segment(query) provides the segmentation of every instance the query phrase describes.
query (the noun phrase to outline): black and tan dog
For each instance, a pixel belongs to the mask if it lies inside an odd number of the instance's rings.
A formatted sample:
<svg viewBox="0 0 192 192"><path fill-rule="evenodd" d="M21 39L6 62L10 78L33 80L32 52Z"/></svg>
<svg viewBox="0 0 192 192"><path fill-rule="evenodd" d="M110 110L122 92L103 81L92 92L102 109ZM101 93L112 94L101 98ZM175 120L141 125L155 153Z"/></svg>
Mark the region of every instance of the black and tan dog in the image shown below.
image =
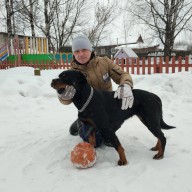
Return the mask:
<svg viewBox="0 0 192 192"><path fill-rule="evenodd" d="M114 92L110 92L98 90L93 89L87 82L86 78L81 72L73 70L68 70L61 73L58 78L52 80L51 86L59 92L64 91L66 85L72 85L76 90L75 96L71 99L74 104L78 110L78 117L82 122L91 124L95 130L99 130L104 139L108 141L112 144L119 154L119 158L118 165L123 165L127 164L127 160L125 155L124 150L119 141L115 133L121 126L125 120L133 116L133 115L137 115L142 122L152 133L158 140L156 146L151 149L151 150L159 152L152 158L159 159L163 158L166 143L166 139L161 129L170 129L175 127L167 125L163 120L162 115L162 104L160 98L156 95L152 93L142 90L137 89L133 89L134 101L133 107L126 110L121 110L121 105L122 101L119 99L114 99ZM93 135L90 135L90 142L94 145Z"/></svg>

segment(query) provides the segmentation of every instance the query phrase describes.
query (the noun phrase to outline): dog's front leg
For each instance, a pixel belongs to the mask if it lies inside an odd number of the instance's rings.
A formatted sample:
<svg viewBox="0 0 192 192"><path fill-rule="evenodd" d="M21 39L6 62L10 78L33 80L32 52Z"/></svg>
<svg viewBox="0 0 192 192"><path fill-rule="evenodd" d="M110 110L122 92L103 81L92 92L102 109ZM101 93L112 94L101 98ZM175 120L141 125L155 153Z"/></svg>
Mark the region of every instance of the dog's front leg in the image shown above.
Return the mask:
<svg viewBox="0 0 192 192"><path fill-rule="evenodd" d="M96 139L95 130L93 130L89 135L88 140L90 144L94 147L96 147Z"/></svg>
<svg viewBox="0 0 192 192"><path fill-rule="evenodd" d="M122 147L116 134L115 133L115 132L111 127L107 113L106 114L104 110L103 113L98 113L94 120L95 124L97 128L100 132L105 141L106 141L112 144L113 147L115 148L119 155L118 165L126 165L128 162L125 155L123 147Z"/></svg>
<svg viewBox="0 0 192 192"><path fill-rule="evenodd" d="M126 165L128 162L125 155L124 149L121 145L121 143L116 149L119 155L119 159L120 158L118 162L118 165L122 166L120 165Z"/></svg>
<svg viewBox="0 0 192 192"><path fill-rule="evenodd" d="M118 165L124 165L128 164L124 150L124 149L119 141L117 136L116 136L115 132L111 131L113 130L108 129L106 132L106 130L104 131L103 129L103 133L104 139L105 139L111 143L112 143L114 148L115 148L119 155Z"/></svg>

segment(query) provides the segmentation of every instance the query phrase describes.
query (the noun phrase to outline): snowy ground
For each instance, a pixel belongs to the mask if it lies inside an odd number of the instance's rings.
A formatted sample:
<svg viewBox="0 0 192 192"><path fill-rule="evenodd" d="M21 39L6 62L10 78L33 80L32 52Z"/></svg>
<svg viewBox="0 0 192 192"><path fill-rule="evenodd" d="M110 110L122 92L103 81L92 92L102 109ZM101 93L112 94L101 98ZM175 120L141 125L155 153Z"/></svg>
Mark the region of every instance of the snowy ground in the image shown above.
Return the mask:
<svg viewBox="0 0 192 192"><path fill-rule="evenodd" d="M117 134L124 148L129 164L121 167L117 165L118 155L114 149L106 146L97 149L97 162L92 168L86 169L78 169L73 166L70 161L70 153L73 147L82 140L78 137L71 136L68 131L71 124L77 117L77 111L73 105L65 106L58 101L55 91L50 86L51 79L55 78L62 70L55 70L41 71L41 76L33 76L33 68L14 68L7 70L0 70L0 192L64 192L62 191L75 192L79 191L86 192L153 192L192 192L191 179L192 168L191 164L192 160L192 93L192 72L184 72L173 74L160 74L141 76L143 75L132 75L136 89L139 88L154 92L160 96L163 103L164 119L166 123L176 126L176 129L163 131L167 138L167 144L165 154L165 159L156 161L152 159L154 152L148 150L156 144L156 140L138 119L134 117L125 122Z"/></svg>

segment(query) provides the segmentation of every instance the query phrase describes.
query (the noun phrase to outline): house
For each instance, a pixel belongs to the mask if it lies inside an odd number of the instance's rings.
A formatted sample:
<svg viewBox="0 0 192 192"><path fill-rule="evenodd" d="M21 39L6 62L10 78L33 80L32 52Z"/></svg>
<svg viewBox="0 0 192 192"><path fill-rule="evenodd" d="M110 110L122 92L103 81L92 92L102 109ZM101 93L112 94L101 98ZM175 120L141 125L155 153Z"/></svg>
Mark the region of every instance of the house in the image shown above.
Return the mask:
<svg viewBox="0 0 192 192"><path fill-rule="evenodd" d="M132 48L135 53L141 58L143 57L147 57L149 53L159 51L159 43L158 45L154 44L156 45L152 45L142 44L144 45L137 46L133 46Z"/></svg>
<svg viewBox="0 0 192 192"><path fill-rule="evenodd" d="M59 49L59 53L72 53L72 49L71 45L64 45L66 46L61 46Z"/></svg>
<svg viewBox="0 0 192 192"><path fill-rule="evenodd" d="M103 56L108 56L110 59L112 54L113 56L116 52L115 47L118 45L114 44L116 45L102 45L94 47L93 46L94 51L96 54L97 55L102 57Z"/></svg>
<svg viewBox="0 0 192 192"><path fill-rule="evenodd" d="M7 42L7 33L3 32L0 32L0 47L4 46Z"/></svg>
<svg viewBox="0 0 192 192"><path fill-rule="evenodd" d="M115 60L116 58L121 59L123 58L124 59L128 58L129 59L128 61L130 64L133 59L134 59L135 64L136 62L136 58L138 58L137 54L130 48L128 47L121 47L116 53L114 56ZM119 64L121 64L122 60L119 60ZM125 64L125 61L124 62Z"/></svg>
<svg viewBox="0 0 192 192"><path fill-rule="evenodd" d="M130 41L126 43L121 43L117 45L118 44L106 45L102 45L94 47L94 52L95 50L96 55L101 56L108 56L109 58L114 57L115 54L118 50L117 46L133 45L137 44L139 45L143 43L144 43L142 36L141 35L137 38L134 38L134 37L128 40Z"/></svg>
<svg viewBox="0 0 192 192"><path fill-rule="evenodd" d="M10 46L10 54L15 54L15 53L14 49L18 49L18 51L22 54L34 54L47 53L48 51L47 39L44 37L34 37L34 38L30 36L20 35L15 35L11 34L12 38ZM5 32L0 32L0 47L8 43L8 34Z"/></svg>
<svg viewBox="0 0 192 192"><path fill-rule="evenodd" d="M123 58L136 58L134 59L138 58L137 54L130 48L128 47L123 47L119 49L114 56L114 58L120 58L118 59Z"/></svg>

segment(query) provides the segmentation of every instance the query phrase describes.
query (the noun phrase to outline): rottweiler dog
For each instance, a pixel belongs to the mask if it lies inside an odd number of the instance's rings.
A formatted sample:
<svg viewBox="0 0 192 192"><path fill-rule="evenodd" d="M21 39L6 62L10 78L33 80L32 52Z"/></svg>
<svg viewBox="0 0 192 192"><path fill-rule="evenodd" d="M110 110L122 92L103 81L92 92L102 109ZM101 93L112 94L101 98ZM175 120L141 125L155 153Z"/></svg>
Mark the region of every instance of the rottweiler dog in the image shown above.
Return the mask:
<svg viewBox="0 0 192 192"><path fill-rule="evenodd" d="M59 75L59 78L52 80L51 85L56 90L60 93L62 93L67 85L72 85L76 90L75 96L71 99L74 104L78 110L78 117L81 121L85 123L89 123L95 130L99 131L104 139L110 142L119 154L119 158L118 165L124 165L128 164L124 150L118 138L115 133L121 126L125 120L135 115L140 119L142 123L146 126L157 139L157 144L150 150L158 151L156 155L152 159L163 159L166 143L166 139L161 129L171 129L176 127L174 127L166 124L163 119L162 114L162 103L160 98L156 95L150 92L145 91L137 89L133 89L134 101L132 108L128 108L127 110L121 110L122 99L114 99L114 92L111 92L94 89L89 85L84 74L78 71L74 70L66 70ZM94 146L94 133L90 135L90 143Z"/></svg>

